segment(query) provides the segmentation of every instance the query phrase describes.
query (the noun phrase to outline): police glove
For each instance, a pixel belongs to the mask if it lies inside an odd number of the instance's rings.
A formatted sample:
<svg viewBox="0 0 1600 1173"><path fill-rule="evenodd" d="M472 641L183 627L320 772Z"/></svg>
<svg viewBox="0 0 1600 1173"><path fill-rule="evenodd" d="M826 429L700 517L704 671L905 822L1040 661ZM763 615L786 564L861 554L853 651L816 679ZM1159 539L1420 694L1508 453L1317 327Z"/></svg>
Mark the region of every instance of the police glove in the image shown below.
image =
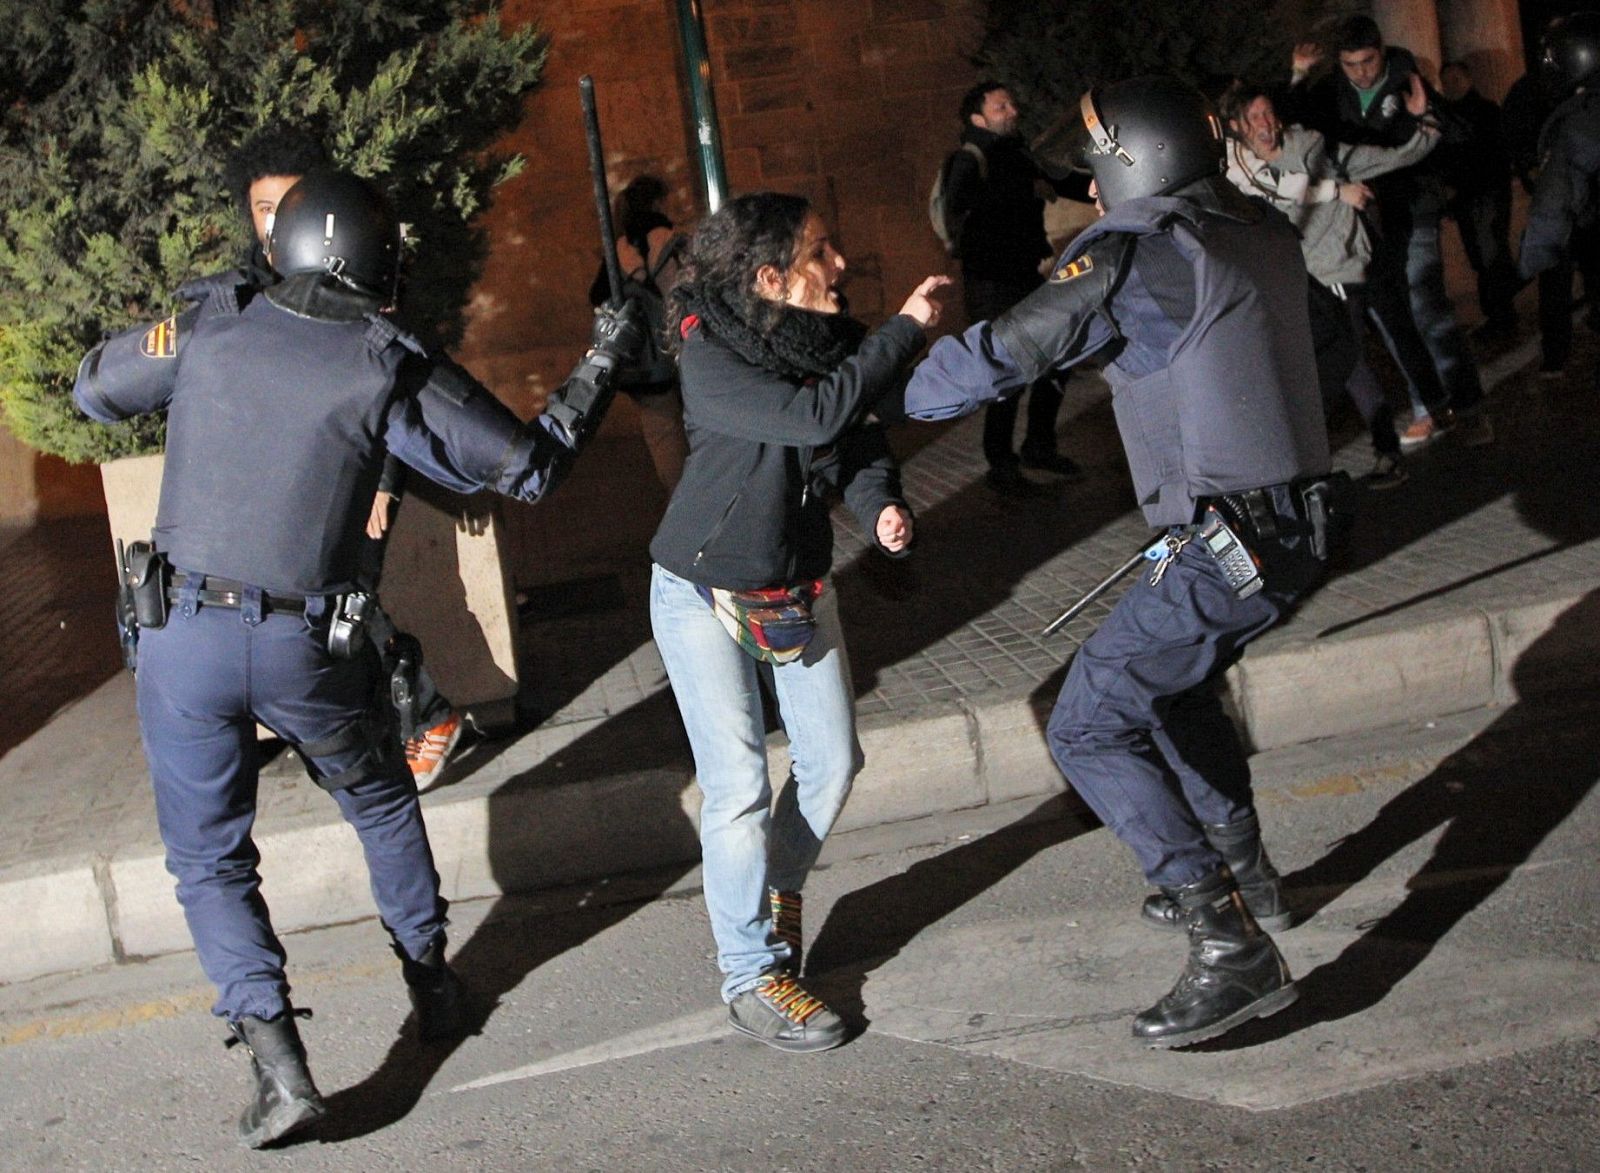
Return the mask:
<svg viewBox="0 0 1600 1173"><path fill-rule="evenodd" d="M635 361L641 352L646 337L643 311L636 299L628 298L620 307L602 306L596 310L590 348L561 388L549 399L545 414L564 432L567 444L574 451L580 449L597 428L613 396L615 372Z"/></svg>
<svg viewBox="0 0 1600 1173"><path fill-rule="evenodd" d="M602 368L607 370L628 366L640 357L646 340L646 326L644 312L637 298L629 297L618 308L607 304L597 308L592 329L590 354Z"/></svg>

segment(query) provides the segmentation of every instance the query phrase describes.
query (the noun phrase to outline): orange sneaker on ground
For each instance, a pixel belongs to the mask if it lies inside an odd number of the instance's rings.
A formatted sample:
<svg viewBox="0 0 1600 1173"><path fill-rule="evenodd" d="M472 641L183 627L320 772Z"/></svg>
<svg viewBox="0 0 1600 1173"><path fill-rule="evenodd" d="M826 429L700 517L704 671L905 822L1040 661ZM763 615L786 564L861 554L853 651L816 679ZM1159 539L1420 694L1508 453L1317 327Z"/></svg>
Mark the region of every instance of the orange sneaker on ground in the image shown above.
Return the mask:
<svg viewBox="0 0 1600 1173"><path fill-rule="evenodd" d="M405 741L405 755L418 787L425 788L438 778L457 744L463 731L463 723L459 714L452 712L443 721L414 738Z"/></svg>

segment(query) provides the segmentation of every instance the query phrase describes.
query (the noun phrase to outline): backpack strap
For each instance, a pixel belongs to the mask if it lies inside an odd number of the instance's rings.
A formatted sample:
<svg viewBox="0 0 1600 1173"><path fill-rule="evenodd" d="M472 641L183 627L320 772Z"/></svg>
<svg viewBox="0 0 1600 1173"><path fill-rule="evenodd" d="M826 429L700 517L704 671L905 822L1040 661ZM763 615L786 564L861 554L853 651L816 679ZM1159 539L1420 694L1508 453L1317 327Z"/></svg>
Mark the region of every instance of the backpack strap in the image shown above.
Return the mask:
<svg viewBox="0 0 1600 1173"><path fill-rule="evenodd" d="M981 147L977 144L966 140L961 145L960 149L971 153L976 158L980 180L987 182L987 158Z"/></svg>

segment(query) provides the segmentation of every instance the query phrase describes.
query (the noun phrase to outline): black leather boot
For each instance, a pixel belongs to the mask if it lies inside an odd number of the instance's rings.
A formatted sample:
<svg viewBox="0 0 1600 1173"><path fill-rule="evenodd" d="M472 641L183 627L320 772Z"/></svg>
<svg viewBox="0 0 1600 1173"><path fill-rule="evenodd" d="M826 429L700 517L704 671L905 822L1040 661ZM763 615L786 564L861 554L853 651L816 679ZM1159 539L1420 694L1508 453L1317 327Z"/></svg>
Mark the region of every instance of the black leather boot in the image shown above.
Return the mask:
<svg viewBox="0 0 1600 1173"><path fill-rule="evenodd" d="M1259 925L1268 932L1279 932L1291 927L1292 916L1280 877L1265 851L1256 814L1252 811L1243 818L1228 824L1201 824L1206 839L1222 856L1232 873L1249 910ZM1152 926L1176 931L1184 928L1184 918L1179 906L1162 892L1145 898L1141 910L1141 918Z"/></svg>
<svg viewBox="0 0 1600 1173"><path fill-rule="evenodd" d="M1267 1016L1291 1004L1298 996L1286 964L1272 940L1254 921L1226 868L1192 885L1162 890L1182 908L1189 937L1189 958L1173 989L1149 1009L1134 1018L1133 1037L1149 1046L1161 1048L1184 1046L1213 1038L1251 1019Z"/></svg>
<svg viewBox="0 0 1600 1173"><path fill-rule="evenodd" d="M470 1018L468 997L463 983L444 960L445 940L441 933L419 959L411 959L397 941L393 947L402 964L402 971L417 1021L419 1037L425 1042L459 1038L470 1031Z"/></svg>
<svg viewBox="0 0 1600 1173"><path fill-rule="evenodd" d="M242 1043L252 1057L252 1071L256 1082L255 1095L240 1116L238 1128L242 1144L256 1150L314 1122L326 1114L326 1106L312 1079L295 1020L297 1012L289 1010L269 1021L247 1016L229 1024L237 1042Z"/></svg>

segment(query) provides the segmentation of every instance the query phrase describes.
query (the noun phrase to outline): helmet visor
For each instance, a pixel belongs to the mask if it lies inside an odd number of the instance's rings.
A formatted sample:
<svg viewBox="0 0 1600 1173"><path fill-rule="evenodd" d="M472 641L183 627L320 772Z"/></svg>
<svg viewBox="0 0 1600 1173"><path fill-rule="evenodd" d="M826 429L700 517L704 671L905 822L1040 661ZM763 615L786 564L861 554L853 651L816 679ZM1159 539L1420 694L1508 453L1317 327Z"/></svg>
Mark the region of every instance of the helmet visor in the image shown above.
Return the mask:
<svg viewBox="0 0 1600 1173"><path fill-rule="evenodd" d="M1032 141L1031 151L1040 168L1053 180L1060 181L1073 174L1091 174L1089 157L1094 145L1078 106L1074 105L1065 110L1046 130Z"/></svg>

